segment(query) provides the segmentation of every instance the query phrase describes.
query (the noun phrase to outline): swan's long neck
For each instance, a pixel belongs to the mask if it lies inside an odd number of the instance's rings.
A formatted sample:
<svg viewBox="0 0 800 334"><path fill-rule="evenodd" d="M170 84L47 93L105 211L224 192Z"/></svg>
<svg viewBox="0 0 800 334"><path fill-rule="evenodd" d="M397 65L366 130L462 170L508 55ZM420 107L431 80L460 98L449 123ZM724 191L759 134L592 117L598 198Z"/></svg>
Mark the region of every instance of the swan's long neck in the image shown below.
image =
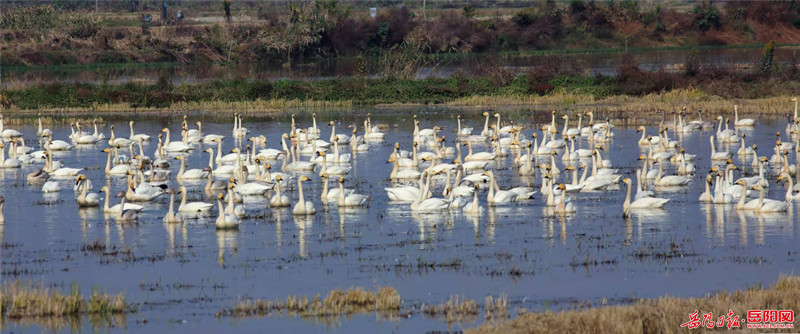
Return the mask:
<svg viewBox="0 0 800 334"><path fill-rule="evenodd" d="M226 209L226 213L234 214L234 194L232 189L228 187L228 197Z"/></svg>
<svg viewBox="0 0 800 334"><path fill-rule="evenodd" d="M118 212L117 213L117 218L122 218L122 214L125 210L125 208L126 196L122 196L121 199L120 208Z"/></svg>
<svg viewBox="0 0 800 334"><path fill-rule="evenodd" d="M487 201L492 202L494 202L495 188L495 180L494 175L493 173L489 173L490 180L490 184L489 189L487 196Z"/></svg>
<svg viewBox="0 0 800 334"><path fill-rule="evenodd" d="M791 176L787 174L788 184L788 188L786 193L787 201L788 199L789 201L793 194L793 190L794 184L793 180Z"/></svg>
<svg viewBox="0 0 800 334"><path fill-rule="evenodd" d="M170 130L168 129L166 129L165 134L165 139L163 145L166 146L170 143Z"/></svg>
<svg viewBox="0 0 800 334"><path fill-rule="evenodd" d="M225 223L225 213L223 205L222 200L218 198L217 200L218 210L218 215L217 224L220 225L224 225Z"/></svg>
<svg viewBox="0 0 800 334"><path fill-rule="evenodd" d="M213 160L214 155L213 153L213 149L209 148L210 151L208 152L209 154L209 160L208 165L213 171L214 165L214 158Z"/></svg>
<svg viewBox="0 0 800 334"><path fill-rule="evenodd" d="M573 169L572 172L572 183L573 185L577 185L578 183L578 174L577 169Z"/></svg>
<svg viewBox="0 0 800 334"><path fill-rule="evenodd" d="M485 121L484 127L482 135L487 136L488 134L488 129L489 117L487 114ZM1 128L1 124L0 126Z"/></svg>
<svg viewBox="0 0 800 334"><path fill-rule="evenodd" d="M723 120L720 116L719 123L717 133L718 136L722 131L722 126Z"/></svg>
<svg viewBox="0 0 800 334"><path fill-rule="evenodd" d="M333 125L331 125L331 132L330 141L332 144L335 140L336 142L335 128L335 124Z"/></svg>
<svg viewBox="0 0 800 334"><path fill-rule="evenodd" d="M745 199L747 191L747 184L745 181L742 185L742 190L741 195L738 202L737 207L742 208L744 207L745 203Z"/></svg>
<svg viewBox="0 0 800 334"><path fill-rule="evenodd" d="M734 119L735 124L737 124L739 120L738 113L738 105L734 105L735 121Z"/></svg>
<svg viewBox="0 0 800 334"><path fill-rule="evenodd" d="M109 191L105 191L104 212L105 211L109 211L110 209L109 205L110 199L110 195Z"/></svg>
<svg viewBox="0 0 800 334"><path fill-rule="evenodd" d="M329 190L329 183L327 178L322 178L323 188L321 195L321 200L323 203L327 203L327 197Z"/></svg>
<svg viewBox="0 0 800 334"><path fill-rule="evenodd" d="M794 120L798 120L799 117L800 119L800 115L798 113L798 101L799 100L795 99L794 104ZM0 125L1 127L1 123Z"/></svg>
<svg viewBox="0 0 800 334"><path fill-rule="evenodd" d="M451 174L451 169L448 169L446 173L446 183L443 192L443 196L447 196L447 189L450 188L450 183L452 172Z"/></svg>
<svg viewBox="0 0 800 334"><path fill-rule="evenodd" d="M107 159L105 167L105 172L108 173L110 172L111 168L111 152L110 152L108 153L107 154Z"/></svg>
<svg viewBox="0 0 800 334"><path fill-rule="evenodd" d="M221 140L217 142L217 160L222 159L222 142Z"/></svg>
<svg viewBox="0 0 800 334"><path fill-rule="evenodd" d="M133 124L134 123L129 123L130 131L130 138L133 138L135 135Z"/></svg>
<svg viewBox="0 0 800 334"><path fill-rule="evenodd" d="M640 139L640 143L641 142L646 140L646 131L643 127L642 132L642 134Z"/></svg>
<svg viewBox="0 0 800 334"><path fill-rule="evenodd" d="M663 173L663 164L660 160L658 164L659 166L658 172L656 176L655 181L656 184L660 184L661 182L662 177Z"/></svg>
<svg viewBox="0 0 800 334"><path fill-rule="evenodd" d="M182 178L184 173L185 173L185 159L183 158L180 159L180 167L177 176L178 178Z"/></svg>
<svg viewBox="0 0 800 334"><path fill-rule="evenodd" d="M345 194L343 184L342 182L339 182L339 188L340 192L338 201L339 205L345 205Z"/></svg>
<svg viewBox="0 0 800 334"><path fill-rule="evenodd" d="M169 208L167 215L171 220L174 216L174 193L173 191L170 195L170 199Z"/></svg>
<svg viewBox="0 0 800 334"><path fill-rule="evenodd" d="M427 180L424 187L416 201L411 204L411 208L414 209L425 199L426 195L429 191L430 187L432 173L427 173Z"/></svg>
<svg viewBox="0 0 800 334"><path fill-rule="evenodd" d="M623 205L623 214L627 216L629 208L631 201L631 188L632 188L630 183L626 182L627 184L626 196Z"/></svg>
<svg viewBox="0 0 800 334"><path fill-rule="evenodd" d="M759 188L759 198L758 203L756 206L756 210L760 211L760 209L763 205L764 197L764 190L763 188Z"/></svg>
<svg viewBox="0 0 800 334"><path fill-rule="evenodd" d="M416 166L419 163L417 149L417 145L412 145L412 154L413 162Z"/></svg>
<svg viewBox="0 0 800 334"><path fill-rule="evenodd" d="M565 121L564 126L562 131L562 135L565 135L567 131L568 127L568 122L569 120L568 115L565 115Z"/></svg>
<svg viewBox="0 0 800 334"><path fill-rule="evenodd" d="M298 179L298 204L302 207L304 208L305 207L305 203L303 190L302 183L302 179Z"/></svg>
<svg viewBox="0 0 800 334"><path fill-rule="evenodd" d="M587 178L589 169L584 167L584 171L583 172L579 183L582 184L584 183Z"/></svg>
<svg viewBox="0 0 800 334"><path fill-rule="evenodd" d="M565 212L566 210L566 195L565 191L562 191L560 198L559 205L558 203L558 208L560 212Z"/></svg>
<svg viewBox="0 0 800 334"><path fill-rule="evenodd" d="M711 154L712 156L716 154L715 144L714 142L714 138L712 135L710 138L711 150Z"/></svg>

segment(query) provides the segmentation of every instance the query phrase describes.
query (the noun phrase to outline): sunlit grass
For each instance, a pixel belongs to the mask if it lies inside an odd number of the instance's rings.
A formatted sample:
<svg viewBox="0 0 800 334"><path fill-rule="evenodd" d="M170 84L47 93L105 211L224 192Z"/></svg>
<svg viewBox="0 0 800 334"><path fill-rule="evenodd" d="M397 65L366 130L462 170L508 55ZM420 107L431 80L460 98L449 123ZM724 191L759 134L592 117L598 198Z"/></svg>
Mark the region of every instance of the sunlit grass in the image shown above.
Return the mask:
<svg viewBox="0 0 800 334"><path fill-rule="evenodd" d="M123 294L112 295L101 292L95 289L88 299L84 298L77 286L71 286L69 293L64 293L57 289L47 287L43 284L17 280L3 283L0 298L0 312L4 318L52 317L73 316L85 314L96 315L109 315L130 312L134 310L131 306L127 304Z"/></svg>
<svg viewBox="0 0 800 334"><path fill-rule="evenodd" d="M782 276L777 283L766 289L757 287L731 292L719 292L702 298L688 298L664 297L653 299L639 300L632 305L604 307L573 311L555 312L550 311L527 313L519 316L512 321L503 323L491 322L470 331L472 333L651 333L670 333L687 332L679 326L689 320L689 314L697 310L702 313L713 312L714 318L727 314L731 309L739 318L741 329L745 328L746 312L751 309L792 309L796 312L800 312L800 306L797 302L800 298L800 276ZM700 328L693 331L701 332L706 330ZM720 328L706 331L720 331Z"/></svg>

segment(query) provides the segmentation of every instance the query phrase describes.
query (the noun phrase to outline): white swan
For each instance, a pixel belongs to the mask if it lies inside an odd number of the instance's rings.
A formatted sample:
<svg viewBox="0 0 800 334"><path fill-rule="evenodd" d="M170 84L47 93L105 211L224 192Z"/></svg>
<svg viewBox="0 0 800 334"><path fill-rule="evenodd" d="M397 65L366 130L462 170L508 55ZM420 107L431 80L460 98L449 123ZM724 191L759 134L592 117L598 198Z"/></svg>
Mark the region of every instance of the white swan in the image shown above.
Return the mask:
<svg viewBox="0 0 800 334"><path fill-rule="evenodd" d="M91 193L86 193L89 189L90 185L87 184L87 180L84 175L79 175L77 179L77 185L80 190L79 194L76 198L79 207L95 207L99 205L100 199L99 195L93 192Z"/></svg>
<svg viewBox="0 0 800 334"><path fill-rule="evenodd" d="M129 125L130 131L129 139L134 142L138 142L139 140L146 141L150 141L151 139L150 135L144 134L135 134L133 126L134 126L135 122L133 121L129 121Z"/></svg>
<svg viewBox="0 0 800 334"><path fill-rule="evenodd" d="M186 157L183 155L179 155L174 158L180 161L180 167L177 175L176 176L176 180L198 180L205 179L209 173L200 169L193 169L185 170L185 161Z"/></svg>
<svg viewBox="0 0 800 334"><path fill-rule="evenodd" d="M220 193L217 197L218 212L218 216L215 222L216 229L238 229L240 223L240 219L235 215L226 213L224 208L222 202L224 195Z"/></svg>
<svg viewBox="0 0 800 334"><path fill-rule="evenodd" d="M288 197L284 194L281 191L282 176L276 176L275 193L270 200L270 206L275 207L290 207L290 201Z"/></svg>
<svg viewBox="0 0 800 334"><path fill-rule="evenodd" d="M566 202L566 194L565 196L566 184L561 184L556 188L562 191L558 205L554 208L554 212L560 214L564 214L573 213L577 211L576 206L571 202Z"/></svg>
<svg viewBox="0 0 800 334"><path fill-rule="evenodd" d="M163 128L161 131L165 133L166 135L164 143L162 149L167 152L171 153L182 152L186 152L190 151L194 149L194 147L188 144L184 143L180 141L170 141L170 130L167 128Z"/></svg>
<svg viewBox="0 0 800 334"><path fill-rule="evenodd" d="M303 176L298 178L298 201L293 208L293 215L312 215L316 213L316 210L313 202L308 201L308 202L304 199L302 183L309 180L309 177Z"/></svg>
<svg viewBox="0 0 800 334"><path fill-rule="evenodd" d="M462 209L462 211L466 214L470 214L475 215L480 214L483 209L480 205L479 203L478 192L479 187L476 183L476 185L474 185L473 200L465 205Z"/></svg>
<svg viewBox="0 0 800 334"><path fill-rule="evenodd" d="M0 168L19 168L22 166L22 162L16 158L11 158L11 150L14 150L13 145L14 141L12 139L12 147L9 151L9 158L5 158L5 145L0 141Z"/></svg>
<svg viewBox="0 0 800 334"><path fill-rule="evenodd" d="M422 192L420 192L420 196L410 205L410 209L415 212L435 212L449 209L450 201L440 198L425 198L430 189L431 177L437 172L433 171L427 174L427 181Z"/></svg>
<svg viewBox="0 0 800 334"><path fill-rule="evenodd" d="M421 174L419 171L410 169L398 170L399 166L397 161L394 157L390 157L387 163L393 163L393 168L390 174L390 178L393 180L402 179L415 179L419 178Z"/></svg>
<svg viewBox="0 0 800 334"><path fill-rule="evenodd" d="M214 205L209 203L201 202L186 202L186 195L187 191L185 187L181 186L178 191L181 196L181 202L178 208L178 212L185 213L205 213L210 212Z"/></svg>
<svg viewBox="0 0 800 334"><path fill-rule="evenodd" d="M118 176L127 175L131 170L131 166L127 164L121 164L117 165L112 168L111 165L111 157L113 152L110 148L106 148L102 151L107 154L107 159L105 167L105 171L106 175L113 176Z"/></svg>
<svg viewBox="0 0 800 334"><path fill-rule="evenodd" d="M105 201L103 211L108 214L115 214L120 212L123 207L122 203L109 207L110 197L110 192L108 186L105 186L100 189L100 192L105 192ZM128 210L139 211L143 210L144 207L140 205L129 203L124 203L124 210ZM118 197L122 197L124 202L124 192Z"/></svg>
<svg viewBox="0 0 800 334"><path fill-rule="evenodd" d="M756 185L751 189L759 191L759 196L758 201L753 211L756 213L764 213L785 212L789 209L789 202L773 200L764 198L764 189L761 185Z"/></svg>
<svg viewBox="0 0 800 334"><path fill-rule="evenodd" d="M678 186L684 186L688 184L691 180L691 178L683 176L675 175L671 175L663 176L663 160L658 161L659 166L658 173L654 181L657 186L673 187Z"/></svg>
<svg viewBox="0 0 800 334"><path fill-rule="evenodd" d="M42 116L40 112L38 115L38 125L37 136L40 137L49 137L52 133L51 129L46 129L48 128L43 129L42 122Z"/></svg>
<svg viewBox="0 0 800 334"><path fill-rule="evenodd" d="M785 195L785 200L788 202L796 201L800 200L800 192L795 193L795 188L793 184L794 181L790 175L786 173L782 173L778 178L778 181L786 180L788 184L787 191Z"/></svg>
<svg viewBox="0 0 800 334"><path fill-rule="evenodd" d="M367 201L369 197L365 195L355 193L347 194L345 192L344 185L344 178L339 177L339 189L340 195L337 203L339 207L354 207L363 206Z"/></svg>
<svg viewBox="0 0 800 334"><path fill-rule="evenodd" d="M174 201L175 193L173 189L166 190L170 195L169 208L166 214L162 219L163 223L172 224L184 223L184 218L181 214L174 211Z"/></svg>
<svg viewBox="0 0 800 334"><path fill-rule="evenodd" d="M747 118L739 119L738 112L738 105L734 105L734 111L735 115L734 126L739 127L752 127L756 124L754 119Z"/></svg>
<svg viewBox="0 0 800 334"><path fill-rule="evenodd" d="M626 184L627 188L626 197L623 203L623 216L626 217L630 216L631 209L647 209L662 208L669 200L669 199L649 197L640 198L631 203L631 179L627 178L621 181Z"/></svg>
<svg viewBox="0 0 800 334"><path fill-rule="evenodd" d="M54 181L47 181L47 182L43 184L42 189L41 189L43 193L50 193L59 192L60 190L60 186L58 182Z"/></svg>

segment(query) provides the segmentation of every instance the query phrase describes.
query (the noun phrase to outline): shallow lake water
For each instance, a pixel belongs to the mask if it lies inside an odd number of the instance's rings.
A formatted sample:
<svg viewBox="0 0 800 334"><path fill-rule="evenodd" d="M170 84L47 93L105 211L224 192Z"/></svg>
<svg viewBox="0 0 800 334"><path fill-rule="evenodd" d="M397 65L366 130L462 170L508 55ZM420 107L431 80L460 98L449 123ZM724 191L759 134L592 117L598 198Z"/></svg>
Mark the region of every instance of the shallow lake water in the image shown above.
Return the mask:
<svg viewBox="0 0 800 334"><path fill-rule="evenodd" d="M65 289L77 283L85 295L95 287L109 293L124 292L128 302L140 305L139 311L105 326L86 319L45 326L34 321L10 321L4 324L6 331L38 331L42 328L109 331L250 332L413 332L468 328L480 324L484 318L453 324L415 312L399 321L366 315L320 320L281 316L243 318L215 317L217 312L236 303L239 298L284 299L287 295L324 296L333 288L393 286L401 295L406 310L443 302L455 294L483 303L485 296L507 294L510 309L569 309L589 302L595 306L663 296L701 296L717 290L741 289L757 283L768 285L797 268L799 229L797 204L788 213L767 215L737 212L732 205L708 205L697 202L711 163L708 137L713 131L699 131L679 137L688 154L697 154L697 174L687 188L656 194L671 199L664 210L634 213L628 220L621 215L625 187L569 195L578 212L567 216L548 215L540 193L530 202L487 208L476 218L457 211L438 214L412 214L408 204L391 204L383 188L392 185L388 178L393 165L386 163L396 141L404 149L411 149L411 116L373 115L373 122L389 125L384 143L372 143L368 152L355 154L345 185L371 197L366 208L346 210L319 202L321 186L318 174L306 174L312 180L305 185L305 199L314 201L318 211L312 217L294 217L289 209L270 208L266 199L245 200L248 216L237 231L217 231L212 219L190 220L181 225L164 225L161 220L168 205L168 195L147 204L137 223L121 225L105 218L100 208L78 209L72 191L73 179L63 180L61 193L47 194L25 182L25 175L42 164L26 165L19 169L0 169L0 191L6 199L6 223L0 226L2 280L33 280ZM605 145L604 156L628 178L642 163L635 128L615 127L615 138ZM106 141L96 146L80 146L69 152L55 154L66 166L86 168L85 175L93 181L96 192L105 182ZM760 155L771 156L776 132L786 133L784 119L764 119L747 132L748 145L758 144ZM265 134L270 148L280 148L280 135L289 131L289 117L262 118L246 118L244 125L255 135ZM542 176L526 179L519 177L510 157L491 162L501 188L531 183L538 191ZM337 133L349 133L348 125L362 121L366 112L318 118L323 140L329 137L328 121L335 120ZM455 114L420 114L423 128L441 125L451 147L456 126ZM166 125L174 132L180 130L180 118L137 119L136 132L154 135ZM236 143L230 138L232 123L205 122L203 132L227 135L223 145L227 154ZM188 154L188 168L202 168L209 162L204 145ZM99 128L108 136L108 126L114 124L118 136L128 136L127 121L114 118ZM772 174L767 198L782 199L786 188ZM13 127L25 134L26 143L38 149L35 126ZM200 183L186 183L190 200L206 200ZM67 140L69 127L54 127L54 139ZM95 241L106 246L106 253L81 250ZM124 189L124 178L111 177L113 194ZM733 162L742 165L735 153L740 145L716 146L734 153ZM479 129L483 119L472 116L466 122ZM444 181L435 181L434 196L441 196ZM147 155L154 155L156 141L144 145ZM527 116L514 119L515 124L531 123ZM309 118L298 119L301 127L311 126ZM485 191L480 194L481 206L486 206ZM295 185L290 194L293 201L298 197ZM529 139L533 126L522 130ZM112 248L125 254L110 255ZM588 147L584 138L577 147Z"/></svg>

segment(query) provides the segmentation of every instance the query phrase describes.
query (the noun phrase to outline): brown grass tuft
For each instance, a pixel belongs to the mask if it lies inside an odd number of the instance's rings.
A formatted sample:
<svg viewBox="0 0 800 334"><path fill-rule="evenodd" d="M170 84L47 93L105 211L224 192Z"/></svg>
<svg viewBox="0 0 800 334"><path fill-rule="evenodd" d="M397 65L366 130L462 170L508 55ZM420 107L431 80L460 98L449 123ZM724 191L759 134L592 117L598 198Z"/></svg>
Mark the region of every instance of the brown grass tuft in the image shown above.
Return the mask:
<svg viewBox="0 0 800 334"><path fill-rule="evenodd" d="M84 314L107 315L126 313L134 310L126 302L123 294L111 295L94 290L88 300L84 299L77 286L72 286L69 294L65 294L58 290L49 288L40 283L24 282L17 280L13 282L3 284L0 296L0 312L3 318L50 317L72 316Z"/></svg>
<svg viewBox="0 0 800 334"><path fill-rule="evenodd" d="M436 305L424 305L422 308L422 312L428 316L433 317L444 317L448 323L471 321L476 318L479 313L479 305L473 300L461 298L457 295L452 295L447 302Z"/></svg>
<svg viewBox="0 0 800 334"><path fill-rule="evenodd" d="M216 314L217 317L227 316L232 317L263 316L273 314L285 314L306 317L324 317L328 316L370 313L375 312L389 316L397 313L400 309L402 302L400 296L393 287L384 287L374 291L368 291L359 287L345 290L333 290L323 299L318 295L310 301L308 297L288 296L285 301L278 300L272 301L266 301L259 299L239 299L236 305L224 309Z"/></svg>

